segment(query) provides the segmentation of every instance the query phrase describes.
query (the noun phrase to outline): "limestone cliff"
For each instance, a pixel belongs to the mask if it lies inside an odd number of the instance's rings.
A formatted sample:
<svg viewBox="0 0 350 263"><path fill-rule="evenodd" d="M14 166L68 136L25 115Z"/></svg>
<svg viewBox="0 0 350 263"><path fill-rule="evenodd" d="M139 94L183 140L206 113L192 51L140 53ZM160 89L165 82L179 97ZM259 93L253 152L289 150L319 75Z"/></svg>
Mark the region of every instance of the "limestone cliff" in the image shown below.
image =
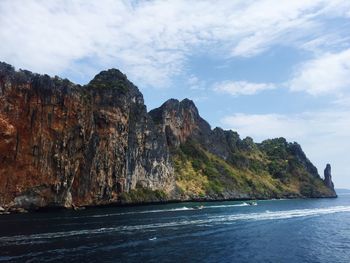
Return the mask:
<svg viewBox="0 0 350 263"><path fill-rule="evenodd" d="M172 192L174 176L164 135L157 132L150 117L147 113L142 94L122 73L114 69L101 72L86 86L75 85L67 80L34 74L28 71L16 71L10 66L3 63L0 69L0 203L4 205L8 204L26 207L35 206L61 206L102 204L120 201L121 194L137 187Z"/></svg>
<svg viewBox="0 0 350 263"><path fill-rule="evenodd" d="M0 63L0 206L13 206L29 208L52 206L93 205L126 202L143 202L168 200L291 197L317 197L336 196L327 182L323 183L314 167L297 144L287 142L283 139L268 140L256 145L251 138L241 139L237 133L216 128L212 130L207 122L201 118L194 103L187 99L180 102L173 99L166 102L160 107L147 113L142 94L120 71L113 69L101 72L86 86L77 85L66 79L35 74L25 70L15 71L13 67L5 63Z"/></svg>
<svg viewBox="0 0 350 263"><path fill-rule="evenodd" d="M283 138L268 140L256 145L250 137L241 140L236 132L223 130L219 128L211 129L208 123L200 117L198 111L193 102L187 99L180 101L171 99L158 108L149 112L160 132L165 132L175 169L176 189L180 199L210 199L271 198L322 197L336 197L335 191L322 181L315 166L311 163L298 143L289 143Z"/></svg>

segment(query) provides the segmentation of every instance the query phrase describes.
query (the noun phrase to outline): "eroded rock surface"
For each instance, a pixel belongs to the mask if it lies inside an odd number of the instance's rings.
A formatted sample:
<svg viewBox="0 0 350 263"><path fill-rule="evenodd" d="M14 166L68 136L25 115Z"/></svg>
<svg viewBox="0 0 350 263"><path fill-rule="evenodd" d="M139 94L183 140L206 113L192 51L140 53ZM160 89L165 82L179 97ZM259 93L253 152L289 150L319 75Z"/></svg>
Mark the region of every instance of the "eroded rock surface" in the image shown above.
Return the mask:
<svg viewBox="0 0 350 263"><path fill-rule="evenodd" d="M57 77L52 78L25 71L16 72L12 67L6 64L1 64L0 77L0 188L0 203L16 205L21 207L42 206L61 206L102 204L118 201L121 193L140 186L155 190L159 189L170 193L174 186L174 176L167 149L165 137L157 132L151 119L147 113L142 94L120 71L114 69L101 72L87 86L80 86Z"/></svg>

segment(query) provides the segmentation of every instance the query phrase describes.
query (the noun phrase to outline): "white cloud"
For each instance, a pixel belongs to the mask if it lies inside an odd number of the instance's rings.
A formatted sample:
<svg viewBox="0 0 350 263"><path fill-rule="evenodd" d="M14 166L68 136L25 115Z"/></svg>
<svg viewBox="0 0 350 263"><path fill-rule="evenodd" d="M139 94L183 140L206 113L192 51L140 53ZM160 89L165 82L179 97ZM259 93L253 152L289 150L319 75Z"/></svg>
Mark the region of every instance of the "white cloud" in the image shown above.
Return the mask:
<svg viewBox="0 0 350 263"><path fill-rule="evenodd" d="M193 73L188 79L186 84L187 84L190 90L205 90L206 83L205 81L200 79L196 76Z"/></svg>
<svg viewBox="0 0 350 263"><path fill-rule="evenodd" d="M338 53L333 53L325 54L315 59L305 62L299 66L289 84L292 91L305 91L313 95L317 95L332 94L337 96L342 95L345 93L349 94L350 88L350 49L347 49Z"/></svg>
<svg viewBox="0 0 350 263"><path fill-rule="evenodd" d="M244 95L253 95L265 90L269 90L274 89L276 88L274 84L268 83L252 83L244 81L223 81L225 82L220 82L213 85L213 90L220 93L224 93L229 94L233 96Z"/></svg>
<svg viewBox="0 0 350 263"><path fill-rule="evenodd" d="M324 50L330 49L333 50L344 50L350 47L350 37L348 36L348 32L334 32L336 33L332 33L320 36L305 42L301 44L301 47L306 50L315 53L315 57L324 55ZM347 35L345 36L342 35Z"/></svg>
<svg viewBox="0 0 350 263"><path fill-rule="evenodd" d="M245 28L242 32L242 37L233 48L231 54L235 56L241 56L248 57L256 55L268 49L275 44L294 44L295 41L310 33L310 27L311 27L318 22L312 18L312 8L318 5L318 1L307 1L303 2L299 1L291 1L287 2L281 1L263 1L249 7L243 14L242 12L240 19L244 17L252 21L247 23ZM290 31L295 31L295 34L290 34Z"/></svg>
<svg viewBox="0 0 350 263"><path fill-rule="evenodd" d="M350 132L350 115L348 111L339 111L329 110L331 111L313 112L306 112L299 114L290 115L276 114L244 114L240 113L229 116L222 119L222 123L227 127L239 130L244 135L252 136L260 141L267 138L283 136L291 140L299 140L303 138L315 136L319 137L323 137L336 135L340 137L348 136Z"/></svg>
<svg viewBox="0 0 350 263"><path fill-rule="evenodd" d="M333 166L333 173L336 185L350 187L350 179L346 175L350 174L350 169L348 165L348 150L350 146L349 136L350 132L350 112L346 110L342 111L330 110L318 112L309 112L293 115L271 114L236 114L222 118L222 123L226 128L238 131L243 136L250 136L259 142L267 138L284 137L290 141L295 141L299 142L309 158L318 168L321 175L327 162L330 162Z"/></svg>
<svg viewBox="0 0 350 263"><path fill-rule="evenodd" d="M296 116L286 116L278 114L246 114L238 113L231 116L227 116L224 118L222 120L223 125L231 129L239 131L242 135L247 136L251 136L260 141L269 138L281 137L282 136L294 140L301 137L306 135L307 131L304 126L300 126L300 119Z"/></svg>
<svg viewBox="0 0 350 263"><path fill-rule="evenodd" d="M232 56L252 56L269 49L276 44L290 45L295 46L306 37L309 39L313 37L312 29L316 24L319 32L328 31L321 18L325 16L345 17L349 11L350 4L347 0L339 1L310 0L296 1L275 1L271 0L255 1L187 1L183 0L173 1L114 1L110 0L92 1L52 1L34 0L30 1L2 0L0 4L0 59L21 67L35 71L56 74L69 71L74 72L80 71L79 75L90 75L92 70L115 66L124 71L138 84L160 87L168 85L173 77L185 71L187 60L200 49L203 52L213 52L223 57Z"/></svg>

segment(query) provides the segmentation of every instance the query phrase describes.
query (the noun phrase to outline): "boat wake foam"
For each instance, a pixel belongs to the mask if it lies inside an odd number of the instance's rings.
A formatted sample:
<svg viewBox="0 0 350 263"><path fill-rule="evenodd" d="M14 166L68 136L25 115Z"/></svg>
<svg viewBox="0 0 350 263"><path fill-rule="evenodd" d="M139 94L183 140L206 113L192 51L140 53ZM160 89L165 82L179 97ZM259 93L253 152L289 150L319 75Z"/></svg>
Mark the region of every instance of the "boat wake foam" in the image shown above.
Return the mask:
<svg viewBox="0 0 350 263"><path fill-rule="evenodd" d="M249 206L249 204L248 204L244 202L244 203L239 204L225 205L214 205L206 206L203 208L223 208L236 207L240 207Z"/></svg>
<svg viewBox="0 0 350 263"><path fill-rule="evenodd" d="M317 216L336 213L346 212L350 212L350 206L337 206L335 207L308 209L301 209L282 211L268 211L257 213L236 214L216 216L209 216L203 219L187 220L181 220L163 223L159 223L139 225L126 225L114 227L93 229L88 229L72 231L68 231L49 233L44 233L28 235L6 236L0 238L0 243L3 244L15 243L19 244L28 243L35 243L36 241L43 242L43 240L49 241L51 239L72 237L72 236L95 235L117 232L132 231L142 231L153 230L159 228L176 227L180 227L192 225L206 225L229 224L238 221L261 220L276 220L303 217Z"/></svg>
<svg viewBox="0 0 350 263"><path fill-rule="evenodd" d="M198 210L198 207L187 207L186 206L182 207L169 209L147 210L143 211L134 211L118 213L105 214L88 216L89 217L97 217L95 218L112 216L124 215L139 214L156 213L169 212L188 211ZM240 204L224 205L216 205L202 206L201 209L208 209L221 208L238 207L251 206L245 202Z"/></svg>

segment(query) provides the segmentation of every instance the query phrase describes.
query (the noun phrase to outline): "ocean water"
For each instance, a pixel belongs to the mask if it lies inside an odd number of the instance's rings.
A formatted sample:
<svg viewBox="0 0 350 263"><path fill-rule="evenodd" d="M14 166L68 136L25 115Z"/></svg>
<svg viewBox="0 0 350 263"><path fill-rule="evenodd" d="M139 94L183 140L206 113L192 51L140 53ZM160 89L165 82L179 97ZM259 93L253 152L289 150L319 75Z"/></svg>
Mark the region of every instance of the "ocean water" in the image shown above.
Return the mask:
<svg viewBox="0 0 350 263"><path fill-rule="evenodd" d="M111 207L87 209L82 211L64 211L6 215L0 217L0 262L328 262L350 262L350 195L344 194L335 199L280 200L258 201L256 206L250 206L243 202L188 203L126 207ZM198 205L203 205L203 209L197 209Z"/></svg>

